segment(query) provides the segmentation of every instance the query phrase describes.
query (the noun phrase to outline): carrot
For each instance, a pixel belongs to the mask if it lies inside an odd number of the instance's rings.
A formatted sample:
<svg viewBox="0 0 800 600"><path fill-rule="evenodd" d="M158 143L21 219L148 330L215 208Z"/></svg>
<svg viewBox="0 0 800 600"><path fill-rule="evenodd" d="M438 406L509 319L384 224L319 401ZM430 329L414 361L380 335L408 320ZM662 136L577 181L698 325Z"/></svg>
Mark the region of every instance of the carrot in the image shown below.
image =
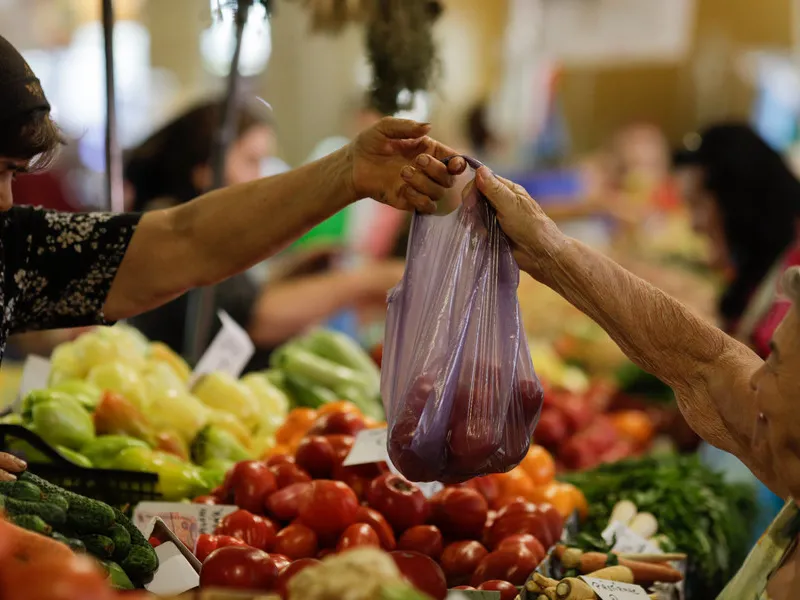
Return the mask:
<svg viewBox="0 0 800 600"><path fill-rule="evenodd" d="M597 597L593 589L587 583L580 579L576 578L565 578L559 582L556 588L556 595L558 600L593 600Z"/></svg>
<svg viewBox="0 0 800 600"><path fill-rule="evenodd" d="M655 582L673 583L681 581L683 578L680 572L668 565L661 563L649 563L630 560L618 557L618 563L631 569L636 582L650 583ZM582 552L576 549L558 545L553 552L566 568L573 568L570 564L575 564L581 573L586 574L598 571L608 565L608 555L597 552Z"/></svg>

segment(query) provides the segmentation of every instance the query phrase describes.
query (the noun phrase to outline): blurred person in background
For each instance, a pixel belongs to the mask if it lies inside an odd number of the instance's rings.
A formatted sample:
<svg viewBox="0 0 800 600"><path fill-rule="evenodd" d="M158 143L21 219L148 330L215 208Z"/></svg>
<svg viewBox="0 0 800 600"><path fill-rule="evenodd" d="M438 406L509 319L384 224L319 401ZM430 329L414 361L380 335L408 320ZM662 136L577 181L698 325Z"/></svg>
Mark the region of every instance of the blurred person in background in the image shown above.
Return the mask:
<svg viewBox="0 0 800 600"><path fill-rule="evenodd" d="M780 276L788 267L800 264L800 244L798 240L798 218L800 214L800 183L781 156L775 151L748 125L732 123L710 126L697 137L690 138L689 145L674 154L675 171L681 194L690 209L693 228L708 240L710 265L726 277L727 283L718 303L719 316L724 330L751 347L762 357L769 356L772 333L789 310L790 303L779 291Z"/></svg>
<svg viewBox="0 0 800 600"><path fill-rule="evenodd" d="M270 350L307 328L318 324L343 309L364 304L384 304L387 291L400 280L404 269L401 262L370 264L351 270L332 269L324 253L309 252L306 256L295 256L276 262L263 287L249 271L233 276L215 287L215 310L224 310L249 333L258 349L247 370L267 369ZM125 177L133 193L136 211L145 211L182 205L211 185L210 155L222 108L221 102L205 102L184 113L158 131L129 154L125 170ZM228 150L225 160L225 185L245 183L260 178L265 160L274 155L276 144L274 127L259 106L244 106L238 116L237 137ZM183 348L188 300L187 294L161 307L132 319L131 323L152 340L162 341L180 353ZM291 203L294 198L286 198L284 202Z"/></svg>

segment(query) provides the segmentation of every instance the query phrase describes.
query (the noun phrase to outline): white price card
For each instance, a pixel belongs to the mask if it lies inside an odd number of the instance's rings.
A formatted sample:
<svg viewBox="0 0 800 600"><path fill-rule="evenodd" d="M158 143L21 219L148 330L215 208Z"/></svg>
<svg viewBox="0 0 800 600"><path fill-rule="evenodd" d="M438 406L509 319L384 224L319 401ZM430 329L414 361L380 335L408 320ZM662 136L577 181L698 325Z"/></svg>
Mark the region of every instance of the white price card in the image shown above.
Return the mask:
<svg viewBox="0 0 800 600"><path fill-rule="evenodd" d="M590 586L601 600L649 600L649 596L643 587L637 585L582 576L580 577Z"/></svg>
<svg viewBox="0 0 800 600"><path fill-rule="evenodd" d="M160 597L170 597L180 595L199 586L199 574L192 566L173 542L167 542L158 546L155 550L159 560L159 567L150 583L145 585L146 590Z"/></svg>
<svg viewBox="0 0 800 600"><path fill-rule="evenodd" d="M663 553L659 547L632 530L622 523L618 521L614 521L602 532L601 537L609 544L614 543L612 550L619 553L642 554L661 554Z"/></svg>
<svg viewBox="0 0 800 600"><path fill-rule="evenodd" d="M23 368L19 392L18 396L13 405L13 412L19 412L22 407L22 401L25 396L33 390L47 388L51 368L51 364L48 359L34 355L29 355L25 361Z"/></svg>
<svg viewBox="0 0 800 600"><path fill-rule="evenodd" d="M200 359L191 377L190 386L194 384L201 376L214 372L224 372L234 377L238 377L254 354L255 347L247 332L224 311L220 310L218 316L222 324L221 329L214 338L206 351Z"/></svg>
<svg viewBox="0 0 800 600"><path fill-rule="evenodd" d="M227 505L212 505L171 502L142 502L137 505L133 513L133 521L136 526L146 537L152 533L153 520L157 517L161 518L169 530L190 549L194 549L198 536L204 533L211 534L220 520L227 515L237 510L237 506Z"/></svg>
<svg viewBox="0 0 800 600"><path fill-rule="evenodd" d="M387 448L387 428L379 429L366 429L357 433L352 447L349 453L341 465L346 466L350 466L388 461Z"/></svg>

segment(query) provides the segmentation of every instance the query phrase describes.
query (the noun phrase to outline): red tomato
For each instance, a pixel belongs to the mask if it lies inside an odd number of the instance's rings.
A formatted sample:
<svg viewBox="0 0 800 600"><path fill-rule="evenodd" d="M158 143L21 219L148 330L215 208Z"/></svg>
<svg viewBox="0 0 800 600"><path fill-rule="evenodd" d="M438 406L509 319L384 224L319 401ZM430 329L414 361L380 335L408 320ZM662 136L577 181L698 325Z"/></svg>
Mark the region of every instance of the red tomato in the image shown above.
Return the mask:
<svg viewBox="0 0 800 600"><path fill-rule="evenodd" d="M518 593L517 587L508 581L498 580L491 580L483 583L477 588L478 590L495 591L500 592L500 600L513 600L517 597Z"/></svg>
<svg viewBox="0 0 800 600"><path fill-rule="evenodd" d="M288 599L288 584L292 577L306 568L315 566L321 564L321 561L314 558L305 558L294 561L289 565L282 568L279 573L275 586L275 590L280 596L284 600Z"/></svg>
<svg viewBox="0 0 800 600"><path fill-rule="evenodd" d="M203 496L199 496L195 498L192 502L198 504L215 505L220 503L220 499L215 496L211 495L207 495Z"/></svg>
<svg viewBox="0 0 800 600"><path fill-rule="evenodd" d="M233 545L244 546L248 545L243 541L234 537L226 535L219 535L201 534L197 540L194 553L196 557L201 563L215 550L221 547L231 546Z"/></svg>
<svg viewBox="0 0 800 600"><path fill-rule="evenodd" d="M488 476L473 478L464 485L471 487L483 495L491 508L500 496L500 488L496 479L492 475Z"/></svg>
<svg viewBox="0 0 800 600"><path fill-rule="evenodd" d="M298 516L299 510L301 506L308 502L310 498L312 487L310 482L302 482L290 485L275 492L266 499L266 508L268 513L275 518L281 521L290 521Z"/></svg>
<svg viewBox="0 0 800 600"><path fill-rule="evenodd" d="M24 563L18 560L9 560L8 563L16 563L13 568L4 563L5 568L0 573L0 591L4 598L11 598L23 600L73 600L77 598L84 600L112 600L115 596L96 560L88 556L80 555L64 556L60 555L37 556L34 560Z"/></svg>
<svg viewBox="0 0 800 600"><path fill-rule="evenodd" d="M314 479L324 479L330 477L334 466L336 462L336 455L333 446L327 438L317 435L312 435L303 439L298 446L295 455L296 464L303 469Z"/></svg>
<svg viewBox="0 0 800 600"><path fill-rule="evenodd" d="M530 575L539 564L532 552L520 546L512 551L508 550L491 552L482 559L471 579L471 585L478 586L486 581L499 579L510 582L515 585L523 585Z"/></svg>
<svg viewBox="0 0 800 600"><path fill-rule="evenodd" d="M341 434L324 435L332 445L337 458L337 462L340 463L346 458L352 448L355 440L354 436Z"/></svg>
<svg viewBox="0 0 800 600"><path fill-rule="evenodd" d="M462 581L473 573L483 558L488 554L488 550L480 543L476 541L458 541L450 544L444 548L440 561L444 572L448 580L452 584Z"/></svg>
<svg viewBox="0 0 800 600"><path fill-rule="evenodd" d="M148 541L150 545L154 548L160 546L162 542L157 538L152 536L151 536Z"/></svg>
<svg viewBox="0 0 800 600"><path fill-rule="evenodd" d="M378 535L372 527L365 523L353 523L344 530L339 540L336 549L338 553L352 548L366 546L371 547L380 548L380 541Z"/></svg>
<svg viewBox="0 0 800 600"><path fill-rule="evenodd" d="M496 452L500 445L501 438L496 432L497 423L492 419L493 411L491 406L499 395L499 369L490 367L487 380L456 389L450 423L450 432L448 440L449 464L456 470L473 474ZM467 414L476 418L465 419ZM476 377L482 369L477 369Z"/></svg>
<svg viewBox="0 0 800 600"><path fill-rule="evenodd" d="M345 466L338 464L333 468L332 477L333 479L344 483L352 489L360 500L364 498L370 482L382 472L377 464Z"/></svg>
<svg viewBox="0 0 800 600"><path fill-rule="evenodd" d="M433 523L437 525L446 536L464 539L480 539L488 512L488 504L486 500L480 493L473 489L465 487L450 487L442 490L431 499Z"/></svg>
<svg viewBox="0 0 800 600"><path fill-rule="evenodd" d="M496 518L490 530L488 538L488 546L494 550L503 539L511 535L527 533L532 535L538 539L547 549L556 541L552 537L550 529L544 516L539 513L518 513L516 514L509 514Z"/></svg>
<svg viewBox="0 0 800 600"><path fill-rule="evenodd" d="M444 600L447 594L447 585L444 573L439 565L429 557L416 552L398 551L392 551L391 555L403 577L414 587L430 596L435 600Z"/></svg>
<svg viewBox="0 0 800 600"><path fill-rule="evenodd" d="M283 554L293 560L304 558L308 558L316 556L318 549L318 541L316 533L307 526L300 524L292 524L278 532L275 543L273 548L275 552Z"/></svg>
<svg viewBox="0 0 800 600"><path fill-rule="evenodd" d="M529 550L535 555L538 563L545 557L546 551L541 542L535 537L529 534L515 534L503 539L497 546L497 550L515 550L516 548L523 547Z"/></svg>
<svg viewBox="0 0 800 600"><path fill-rule="evenodd" d="M539 512L543 515L548 524L552 538L557 541L560 540L563 532L564 524L564 520L560 512L552 505L548 503L539 503L538 508Z"/></svg>
<svg viewBox="0 0 800 600"><path fill-rule="evenodd" d="M268 550L274 542L276 537L276 526L270 519L255 515L245 510L240 509L226 516L220 521L215 530L215 534L231 536L244 541L248 545L261 550Z"/></svg>
<svg viewBox="0 0 800 600"><path fill-rule="evenodd" d="M279 571L293 562L288 556L283 554L277 553L268 553L277 567Z"/></svg>
<svg viewBox="0 0 800 600"><path fill-rule="evenodd" d="M296 459L290 454L279 453L269 457L264 461L267 466L270 467L285 463L294 464Z"/></svg>
<svg viewBox="0 0 800 600"><path fill-rule="evenodd" d="M352 412L334 412L332 413L323 415L316 420L309 432L312 435L345 435L354 436L366 427L364 419L362 415Z"/></svg>
<svg viewBox="0 0 800 600"><path fill-rule="evenodd" d="M277 489L276 477L264 463L257 461L245 461L237 464L233 468L229 482L229 487L234 499L234 503L242 509L255 513L262 513L265 499Z"/></svg>
<svg viewBox="0 0 800 600"><path fill-rule="evenodd" d="M396 539L391 527L384 517L380 513L373 509L366 506L360 506L356 514L356 522L369 524L377 534L382 548L387 551L393 551L396 547Z"/></svg>
<svg viewBox="0 0 800 600"><path fill-rule="evenodd" d="M228 546L214 551L203 563L200 574L200 587L233 588L254 591L271 591L274 587L278 574L278 569L270 555L263 551L248 547Z"/></svg>
<svg viewBox="0 0 800 600"><path fill-rule="evenodd" d="M275 477L278 489L282 489L296 483L311 482L311 477L305 471L293 463L286 463L284 462L268 467Z"/></svg>
<svg viewBox="0 0 800 600"><path fill-rule="evenodd" d="M517 514L530 514L539 512L536 504L528 501L521 497L517 497L511 499L498 510L496 514L496 519L502 518L506 515Z"/></svg>
<svg viewBox="0 0 800 600"><path fill-rule="evenodd" d="M546 408L542 410L538 423L534 432L534 439L536 443L552 449L558 446L566 439L569 434L566 420L563 414L556 408Z"/></svg>
<svg viewBox="0 0 800 600"><path fill-rule="evenodd" d="M397 543L397 549L399 550L419 552L426 555L435 560L440 558L443 548L443 538L442 534L438 528L432 525L420 525L409 528L402 534Z"/></svg>
<svg viewBox="0 0 800 600"><path fill-rule="evenodd" d="M371 482L366 495L368 504L383 515L398 534L411 527L425 523L430 511L428 501L418 487L397 474L387 473L376 478Z"/></svg>
<svg viewBox="0 0 800 600"><path fill-rule="evenodd" d="M313 529L317 534L333 536L338 535L354 522L358 508L358 499L353 490L341 482L326 480L316 480L311 483L311 491L308 500L300 508L298 516L302 522Z"/></svg>

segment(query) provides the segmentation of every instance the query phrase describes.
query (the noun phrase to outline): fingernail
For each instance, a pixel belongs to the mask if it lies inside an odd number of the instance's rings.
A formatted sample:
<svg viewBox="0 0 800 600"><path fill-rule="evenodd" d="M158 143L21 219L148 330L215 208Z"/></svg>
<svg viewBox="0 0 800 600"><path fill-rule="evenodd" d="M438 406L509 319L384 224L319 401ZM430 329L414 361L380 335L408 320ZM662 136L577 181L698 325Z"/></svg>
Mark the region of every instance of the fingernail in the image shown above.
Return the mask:
<svg viewBox="0 0 800 600"><path fill-rule="evenodd" d="M428 155L422 154L416 158L416 163L422 167L427 167L430 162L430 158Z"/></svg>
<svg viewBox="0 0 800 600"><path fill-rule="evenodd" d="M414 174L414 170L413 167L407 165L402 168L401 173L401 177L406 180L410 180L412 179Z"/></svg>
<svg viewBox="0 0 800 600"><path fill-rule="evenodd" d="M16 467L21 470L27 469L27 464L25 461L14 455L9 455L10 462Z"/></svg>

